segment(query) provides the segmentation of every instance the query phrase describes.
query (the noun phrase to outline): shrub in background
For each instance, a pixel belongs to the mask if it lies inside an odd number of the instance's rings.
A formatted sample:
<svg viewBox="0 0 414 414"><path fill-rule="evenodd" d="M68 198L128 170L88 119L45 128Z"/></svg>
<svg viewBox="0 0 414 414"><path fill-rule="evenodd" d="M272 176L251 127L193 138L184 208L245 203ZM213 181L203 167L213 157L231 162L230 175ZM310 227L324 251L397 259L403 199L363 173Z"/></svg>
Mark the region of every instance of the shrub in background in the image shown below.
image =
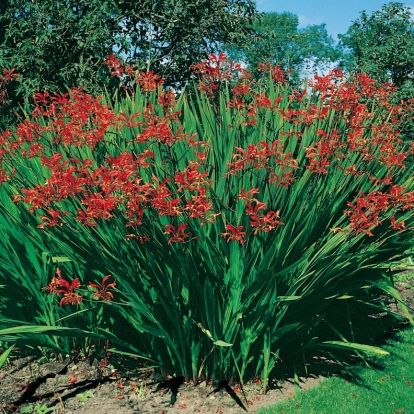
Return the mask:
<svg viewBox="0 0 414 414"><path fill-rule="evenodd" d="M94 326L94 332L117 344L113 351L139 356L168 374L183 375L197 382L201 378L261 377L264 386L279 358L303 361L320 351L340 349L382 353L378 347L358 343L354 330L350 310L354 304L363 305L366 313L389 311L373 298L372 287L400 299L381 263L402 254L411 245L414 199L412 147L399 138L399 126L406 120L407 107L390 103L391 85L379 85L363 74L351 82L337 69L324 77L316 77L302 90L292 90L280 69L262 65L263 79L254 84L248 72L221 54L192 68L200 78L199 86L178 94L162 88L162 81L156 74L126 71L130 95L110 105L75 88L65 95L43 93L35 95L35 111L14 131L7 131L1 135L2 178L4 189L22 209L26 208L39 218L37 227L54 251L74 261L81 274L59 273L47 285L56 307L74 306L76 316L88 309L92 292L103 292L105 325ZM107 61L115 76L121 63L111 56Z"/></svg>

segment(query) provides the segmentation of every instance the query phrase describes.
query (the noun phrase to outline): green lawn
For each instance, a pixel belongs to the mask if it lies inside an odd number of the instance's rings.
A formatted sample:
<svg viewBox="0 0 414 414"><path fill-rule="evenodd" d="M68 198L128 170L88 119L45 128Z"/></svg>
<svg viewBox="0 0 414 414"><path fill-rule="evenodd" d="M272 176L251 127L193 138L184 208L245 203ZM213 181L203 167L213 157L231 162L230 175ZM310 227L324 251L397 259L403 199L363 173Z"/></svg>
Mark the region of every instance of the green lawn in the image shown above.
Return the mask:
<svg viewBox="0 0 414 414"><path fill-rule="evenodd" d="M356 366L349 369L355 376L354 380L347 380L343 378L333 377L323 381L319 386L308 391L301 391L295 396L270 408L262 409L258 414L269 414L273 413L296 414L369 414L414 413L414 332L412 327L402 331L382 347L391 354L381 357L375 357L368 359L370 366Z"/></svg>

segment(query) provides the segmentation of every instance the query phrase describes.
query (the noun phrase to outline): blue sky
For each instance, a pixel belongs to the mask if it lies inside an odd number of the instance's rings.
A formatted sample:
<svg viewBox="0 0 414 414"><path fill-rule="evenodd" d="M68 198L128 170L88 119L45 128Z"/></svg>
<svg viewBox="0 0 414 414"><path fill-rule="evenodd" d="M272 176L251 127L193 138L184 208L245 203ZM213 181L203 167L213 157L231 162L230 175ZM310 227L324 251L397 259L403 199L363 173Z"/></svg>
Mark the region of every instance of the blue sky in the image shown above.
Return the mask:
<svg viewBox="0 0 414 414"><path fill-rule="evenodd" d="M291 12L299 16L300 27L304 27L310 24L317 24L326 23L327 32L336 39L337 34L342 34L346 33L353 20L359 19L360 11L364 10L370 13L381 9L383 5L392 2L385 0L256 0L258 10L262 12ZM414 11L414 0L407 1L398 1L409 7Z"/></svg>

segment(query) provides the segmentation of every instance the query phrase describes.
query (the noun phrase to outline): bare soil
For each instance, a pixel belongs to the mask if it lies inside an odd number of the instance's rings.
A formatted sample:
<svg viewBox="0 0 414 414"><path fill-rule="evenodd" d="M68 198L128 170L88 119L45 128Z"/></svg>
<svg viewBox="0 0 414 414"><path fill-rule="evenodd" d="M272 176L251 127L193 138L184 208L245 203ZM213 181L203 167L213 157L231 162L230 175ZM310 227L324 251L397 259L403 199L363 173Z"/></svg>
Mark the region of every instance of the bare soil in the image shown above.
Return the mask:
<svg viewBox="0 0 414 414"><path fill-rule="evenodd" d="M246 399L237 384L229 385L230 394L224 386L219 390L211 384L202 383L195 386L191 383L180 382L175 403L171 404L174 399L174 393L168 388L156 390L166 380L159 382L152 376L136 373L104 373L98 363L91 364L87 361L71 362L67 361L38 364L33 358L28 357L12 360L9 366L0 371L0 412L10 413L20 408L20 412L66 414L79 413L83 414L146 413L172 414L177 413L224 413L234 414L248 411L255 414L261 407L270 405L293 395L295 391L293 381L288 379L280 383L273 383L271 388L266 394L262 393L259 385L251 382L243 386ZM319 377L312 376L306 379L301 377L301 389L308 389L316 385L320 381ZM235 399L230 395L235 392Z"/></svg>
<svg viewBox="0 0 414 414"><path fill-rule="evenodd" d="M168 379L156 377L154 373L132 368L115 370L109 360L102 361L52 360L41 363L38 357L20 357L15 354L0 372L0 413L8 414L14 412L29 413L78 414L109 414L120 413L125 414L142 413L155 414L210 413L236 414L248 411L254 413L261 409L293 396L295 392L294 381L288 377L282 380L273 379L267 392L264 395L258 383L252 381L243 385L243 390L236 384L223 383L219 386L204 382L195 386L191 383L186 383L183 378ZM414 314L414 279L397 285L403 299ZM305 378L300 378L302 390L306 390L315 386L328 375L326 371L318 369ZM401 308L391 301L388 306L394 311L401 312Z"/></svg>

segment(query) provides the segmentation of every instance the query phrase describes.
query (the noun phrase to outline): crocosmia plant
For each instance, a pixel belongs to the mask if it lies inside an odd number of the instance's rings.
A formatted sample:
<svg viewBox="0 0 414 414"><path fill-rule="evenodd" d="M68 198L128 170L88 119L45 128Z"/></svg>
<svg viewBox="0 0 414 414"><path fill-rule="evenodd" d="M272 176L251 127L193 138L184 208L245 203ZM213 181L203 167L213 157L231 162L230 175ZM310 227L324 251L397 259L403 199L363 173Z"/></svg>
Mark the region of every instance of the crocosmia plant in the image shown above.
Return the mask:
<svg viewBox="0 0 414 414"><path fill-rule="evenodd" d="M388 310L375 299L381 291L401 299L381 264L411 247L414 221L413 145L399 134L408 119L409 103L392 103L393 86L379 84L362 74L349 80L339 69L315 78L298 91L292 88L280 68L261 64L262 80L254 81L249 72L220 54L193 67L196 83L179 93L163 86L162 79L152 72L139 73L110 56L106 62L112 73L125 83L124 96L117 99L90 96L78 88L65 94L39 93L34 97L35 110L13 131L5 131L0 137L3 185L17 205L38 217L38 230L50 245L85 269L81 276L51 279L44 294L61 295L56 307L84 307L79 286L89 286L94 298L103 302L106 316L114 321L98 332L125 345L111 350L136 355L166 373L186 376L196 382L202 378L262 378L263 386L280 359L292 358L302 363L322 350L342 349L371 352L382 352L371 344L360 344L352 327L356 319L354 309L358 306L358 317Z"/></svg>

